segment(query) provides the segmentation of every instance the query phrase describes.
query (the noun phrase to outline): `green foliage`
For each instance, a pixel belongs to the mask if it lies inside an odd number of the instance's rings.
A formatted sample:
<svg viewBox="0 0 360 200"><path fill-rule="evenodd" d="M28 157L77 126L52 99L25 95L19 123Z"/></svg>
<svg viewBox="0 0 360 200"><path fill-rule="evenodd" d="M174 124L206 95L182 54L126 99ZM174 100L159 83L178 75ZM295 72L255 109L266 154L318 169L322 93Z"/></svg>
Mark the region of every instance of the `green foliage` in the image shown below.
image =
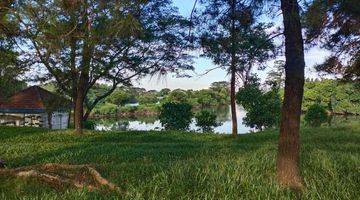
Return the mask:
<svg viewBox="0 0 360 200"><path fill-rule="evenodd" d="M47 163L62 163L81 164L96 163L96 168L106 178L127 191L121 194L94 190L80 190L68 188L58 191L50 185L39 182L0 176L0 198L5 200L10 199L132 199L177 199L181 197L185 199L266 199L293 200L299 196L289 190L279 189L276 179L276 162L278 130L271 130L260 133L241 135L235 140L227 135L209 134L197 134L167 131L161 132L151 131L147 132L137 131L113 131L105 133L87 130L85 136L74 135L71 130L67 131L53 131L31 128L0 127L0 151L1 159L5 160L9 168ZM316 128L308 127L303 127L300 136L302 142L300 158L302 162L301 171L307 186L302 193L302 199L358 199L360 192L358 188L359 174L358 169L360 161L360 120L349 120L337 126Z"/></svg>
<svg viewBox="0 0 360 200"><path fill-rule="evenodd" d="M238 90L237 97L237 103L243 106L247 113L244 119L243 118L243 123L252 128L255 128L261 130L264 128L269 128L274 127L278 125L280 120L281 106L281 101L280 96L277 90L272 90L268 92L264 92L260 89L258 84L250 84Z"/></svg>
<svg viewBox="0 0 360 200"><path fill-rule="evenodd" d="M138 109L139 111L139 107L137 106L125 106L121 108L120 111L120 112L124 112L133 113L137 111Z"/></svg>
<svg viewBox="0 0 360 200"><path fill-rule="evenodd" d="M272 25L270 24L260 23L257 17L258 13L252 6L254 6L248 1L238 1L219 0L215 1L200 1L203 5L203 9L199 18L198 32L199 36L199 45L203 51L202 56L209 58L217 65L229 72L236 72L245 84L248 79L253 66L258 65L259 70L266 67L265 62L272 57L275 49L272 40L266 30Z"/></svg>
<svg viewBox="0 0 360 200"><path fill-rule="evenodd" d="M326 122L327 122L328 116L325 108L322 106L318 104L312 104L314 105L310 106L306 113L304 118L307 124L314 127L318 127L322 124Z"/></svg>
<svg viewBox="0 0 360 200"><path fill-rule="evenodd" d="M274 89L279 89L284 87L285 79L285 61L281 60L277 60L274 64L274 69L269 72L268 73L265 83Z"/></svg>
<svg viewBox="0 0 360 200"><path fill-rule="evenodd" d="M159 118L162 125L167 130L187 130L192 120L193 114L191 110L192 110L192 106L190 104L186 103L179 103L169 102L163 104L160 109L160 113Z"/></svg>
<svg viewBox="0 0 360 200"><path fill-rule="evenodd" d="M133 94L128 90L120 88L117 88L107 99L107 101L114 104L118 106L124 106L126 104L131 102L131 100L135 98L134 94Z"/></svg>
<svg viewBox="0 0 360 200"><path fill-rule="evenodd" d="M360 90L356 88L355 84L349 83L344 83L334 80L327 79L323 80L312 80L308 79L305 83L304 88L304 92L303 105L302 110L307 111L311 105L318 102L321 106L326 107L331 111L338 113L343 113L347 112L354 113L360 113Z"/></svg>
<svg viewBox="0 0 360 200"><path fill-rule="evenodd" d="M352 113L360 113L360 91L355 84L348 83L344 83L334 80L327 79L323 80L316 80L307 79L305 83L303 105L302 110L306 111L310 106L319 101L321 105L334 112L339 113L349 112ZM191 104L195 109L204 108L212 108L229 104L229 93L228 88L229 86L227 82L212 84L210 88L196 91L190 90L176 90L172 91L167 95L163 96L162 102L186 102ZM114 112L115 106L114 102L122 100L122 94L129 96L124 99L131 99L126 103L131 103L139 101L138 99L150 99L149 101L145 100L141 102L139 110L151 110L152 113L156 113L152 107L157 100L155 96L160 96L161 92L149 91L140 88L122 87L115 90L115 92L109 98L105 99L105 103L100 103L93 111L99 113L99 109L103 115L105 111ZM253 88L249 86L242 96L237 98L244 98L242 103L251 102L250 99L256 99L260 92L257 88ZM276 75L277 78L273 79L268 79L268 83L276 90L278 87L278 81L282 82L280 77ZM93 93L100 94L104 89L105 85L101 85L90 91L89 93ZM118 108L122 111L126 112L129 110L123 106ZM283 91L281 88L279 94L283 97ZM113 109L109 109L109 104L112 104ZM274 80L274 82L269 80Z"/></svg>
<svg viewBox="0 0 360 200"><path fill-rule="evenodd" d="M97 104L101 103L120 85L129 86L133 80L148 75L164 75L168 73L174 73L179 76L184 75L185 71L193 69L191 59L193 58L186 53L188 46L186 30L187 20L181 16L169 0L141 0L137 1L129 0L119 1L115 0L101 1L43 1L25 0L16 4L9 14L11 19L14 19L19 26L19 41L23 41L22 56L31 61L27 64L35 70L43 72L38 74L42 80L56 80L57 87L64 93L72 98L74 102L85 101L86 111L84 117L88 116ZM93 88L104 82L112 85L100 93L90 93ZM111 102L117 105L124 104L123 100Z"/></svg>
<svg viewBox="0 0 360 200"><path fill-rule="evenodd" d="M106 115L107 114L114 114L118 112L119 111L119 107L117 105L109 103L106 103L102 104L94 109L94 114Z"/></svg>
<svg viewBox="0 0 360 200"><path fill-rule="evenodd" d="M218 126L220 125L217 121L217 117L215 113L209 110L201 110L195 115L196 125L202 128L203 132L212 132L213 128Z"/></svg>
<svg viewBox="0 0 360 200"><path fill-rule="evenodd" d="M168 96L163 100L166 102L187 103L188 103L192 105L197 108L207 108L219 106L224 105L228 105L229 103L229 97L228 90L225 88L221 88L219 87L215 89L211 88L212 89L204 89L196 91L190 90L184 91L186 90L177 89L170 92Z"/></svg>
<svg viewBox="0 0 360 200"><path fill-rule="evenodd" d="M359 40L360 36L360 5L358 0L334 0L330 1L318 0L313 0L308 3L303 22L306 32L306 38L308 43L320 43L321 47L331 51L331 55L322 64L315 66L316 70L322 73L336 75L351 83L356 81L359 85L360 81L360 54L359 52L360 44Z"/></svg>
<svg viewBox="0 0 360 200"><path fill-rule="evenodd" d="M22 90L23 88L24 90L27 86L26 82L18 80L15 78L13 78L17 76L11 76L11 77L7 75L2 76L1 74L0 77L0 95L1 93L0 99L6 99L8 98L15 93ZM1 73L1 68L0 70L0 75Z"/></svg>
<svg viewBox="0 0 360 200"><path fill-rule="evenodd" d="M258 104L259 104L260 99L262 96L263 92L259 89L259 85L257 84L249 84L244 87L240 88L236 95L237 101L238 104L242 105L244 109L249 110L253 107L254 107Z"/></svg>
<svg viewBox="0 0 360 200"><path fill-rule="evenodd" d="M20 91L26 87L26 83L20 79L24 74L27 68L23 66L21 62L19 62L19 54L16 50L15 40L17 23L10 19L7 14L10 9L3 9L2 6L7 7L11 7L13 1L6 1L0 2L0 100L6 99L16 92Z"/></svg>
<svg viewBox="0 0 360 200"><path fill-rule="evenodd" d="M140 113L157 113L157 108L156 104L169 102L182 103L190 103L195 109L206 108L213 108L221 106L226 106L230 103L229 94L229 83L224 81L224 82L214 82L209 89L195 90L185 90L177 89L172 91L166 88L159 91L153 90L146 91L144 88L128 87L119 87L109 96L98 104L94 109L95 114L112 114L116 111L114 105L118 105L118 111L123 112L129 112L129 108L125 105L131 103L139 103L138 109ZM86 102L92 102L96 97L109 90L110 86L103 84L96 84L90 90L87 97Z"/></svg>
<svg viewBox="0 0 360 200"><path fill-rule="evenodd" d="M186 91L180 89L176 89L176 90L171 91L169 95L167 96L165 100L166 102L183 103L189 103L188 94L187 95Z"/></svg>
<svg viewBox="0 0 360 200"><path fill-rule="evenodd" d="M166 96L172 91L170 89L166 88L162 89L161 89L159 93L159 96L162 97Z"/></svg>
<svg viewBox="0 0 360 200"><path fill-rule="evenodd" d="M158 102L158 98L157 98L158 96L156 92L146 92L144 93L143 93L137 97L137 99L139 103L144 105L149 104L154 104Z"/></svg>
<svg viewBox="0 0 360 200"><path fill-rule="evenodd" d="M210 85L210 90L214 91L217 95L217 100L219 105L228 105L230 101L230 97L229 93L230 89L230 83L225 81L220 81L222 82L215 82Z"/></svg>
<svg viewBox="0 0 360 200"><path fill-rule="evenodd" d="M83 122L83 128L89 130L95 130L96 122L92 120L87 120Z"/></svg>
<svg viewBox="0 0 360 200"><path fill-rule="evenodd" d="M197 103L201 106L199 107L204 108L215 107L213 106L219 105L218 99L221 99L217 97L219 95L212 90L204 89L199 91L196 93Z"/></svg>
<svg viewBox="0 0 360 200"><path fill-rule="evenodd" d="M215 91L220 92L224 90L229 90L230 86L230 83L226 81L218 81L220 82L215 82L211 83L210 88L210 89Z"/></svg>

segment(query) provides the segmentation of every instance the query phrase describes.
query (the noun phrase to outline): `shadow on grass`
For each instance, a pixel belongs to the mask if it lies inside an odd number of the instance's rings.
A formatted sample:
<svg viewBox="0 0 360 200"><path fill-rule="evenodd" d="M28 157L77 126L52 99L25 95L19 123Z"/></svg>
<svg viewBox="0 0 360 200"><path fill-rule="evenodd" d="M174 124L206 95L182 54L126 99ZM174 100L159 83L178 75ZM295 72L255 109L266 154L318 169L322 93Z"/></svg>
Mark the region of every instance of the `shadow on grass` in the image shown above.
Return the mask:
<svg viewBox="0 0 360 200"><path fill-rule="evenodd" d="M45 132L51 132L47 129L38 128L26 127L27 128L21 127L12 127L0 126L0 141L12 139L17 137L21 137L37 135L42 134Z"/></svg>
<svg viewBox="0 0 360 200"><path fill-rule="evenodd" d="M70 137L68 141L63 139L48 141L52 147L38 153L33 153L29 156L20 157L14 160L10 161L17 166L28 165L49 162L63 162L75 164L90 163L98 164L120 162L135 162L146 158L155 162L162 162L185 159L195 157L199 154L208 154L216 159L216 156L220 156L225 151L236 153L251 153L264 145L268 145L268 142L272 141L271 137L258 137L257 142L252 139L239 137L236 141L229 137L220 137L216 136L210 140L202 140L200 135L192 136L168 134L132 132L130 133L123 133L106 135L101 133L90 136L89 135Z"/></svg>
<svg viewBox="0 0 360 200"><path fill-rule="evenodd" d="M215 187L211 185L214 181L211 176L221 178L226 175L238 173L246 177L242 184L235 187L251 187L246 183L247 179L256 179L259 175L259 169L251 169L251 173L244 174L238 172L243 165L248 168L255 167L254 163L263 152L267 152L269 148L276 149L272 146L276 138L276 134L267 135L262 133L249 135L241 135L235 140L230 136L191 134L175 132L133 132L112 132L108 133L96 132L80 136L53 132L50 138L42 140L38 143L49 143L42 145L50 147L39 151L30 152L38 147L37 140L33 140L34 145L25 150L24 155L9 160L11 167L25 166L44 163L91 164L95 164L98 171L105 177L122 187L123 190L130 190L135 187L144 195L154 189L158 180L163 188L185 192L194 198L199 191L209 191L205 188L223 188L221 184ZM258 162L266 163L261 168L272 168L273 164L267 164L268 158ZM238 178L228 177L234 181L233 185L240 184ZM39 189L39 194L44 194L49 188ZM207 179L210 183L203 182L203 178ZM170 195L180 194L174 192ZM198 189L188 190L194 187ZM24 183L15 183L19 185ZM253 190L249 189L249 193Z"/></svg>
<svg viewBox="0 0 360 200"><path fill-rule="evenodd" d="M277 146L278 131L274 130L239 136L236 140L229 136L224 136L205 134L197 134L174 132L142 132L138 131L124 132L92 132L81 136L59 132L48 132L52 135L43 139L46 135L40 130L36 130L36 133L30 134L26 141L32 143L25 152L16 158L8 160L13 167L52 162L74 164L95 164L103 175L126 189L126 183L131 181L131 187L147 192L153 189L152 185L146 185L147 189L142 188L147 181L161 180L156 177L163 177L167 182L173 179L181 183L168 183L169 185L159 185L164 188L171 189L176 186L180 187L180 192L188 191L191 187L196 187L200 184L206 185L206 182L202 182L197 170L201 168L204 177L211 180L210 176L217 172L226 171L231 175L240 170L239 180L229 177L224 178L232 181L230 187L243 179L247 181L244 187L251 187L257 177L268 177L268 179L260 179L260 182L274 178L275 168L275 158ZM309 170L315 166L310 161L314 150L321 150L331 155L332 152L339 152L338 156L359 153L359 147L352 145L360 142L358 133L352 127L342 127L340 128L304 128L301 133L302 147L302 161ZM236 165L243 165L246 169L236 168ZM42 145L49 147L35 151ZM16 140L12 141L11 145L17 146ZM340 165L345 160L337 158ZM216 177L220 178L225 175L220 173ZM193 191L207 191L201 188ZM248 189L249 195L255 189ZM315 172L311 171L311 175L318 176ZM213 179L211 183L217 183ZM208 163L213 163L210 167ZM273 188L272 192L277 191ZM350 167L354 164L350 163Z"/></svg>
<svg viewBox="0 0 360 200"><path fill-rule="evenodd" d="M309 152L313 150L323 150L329 152L335 152L347 154L352 153L360 153L360 146L357 144L360 144L360 132L353 128L348 126L343 126L341 127L325 127L319 128L306 128L302 131L301 138L302 148L304 153Z"/></svg>

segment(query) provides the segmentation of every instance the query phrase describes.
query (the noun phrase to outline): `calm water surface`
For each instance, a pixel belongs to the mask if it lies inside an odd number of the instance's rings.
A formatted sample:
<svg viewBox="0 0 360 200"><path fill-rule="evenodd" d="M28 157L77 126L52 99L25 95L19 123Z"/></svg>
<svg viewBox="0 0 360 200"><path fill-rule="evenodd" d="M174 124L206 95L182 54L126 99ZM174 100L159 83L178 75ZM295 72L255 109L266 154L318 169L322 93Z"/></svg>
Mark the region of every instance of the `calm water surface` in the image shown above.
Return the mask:
<svg viewBox="0 0 360 200"><path fill-rule="evenodd" d="M102 119L96 120L96 124L95 129L102 131L112 131L123 130L121 131L130 130L140 130L144 131L153 130L162 130L163 128L160 122L156 116L152 117L148 117L128 118L127 119L121 118L112 118ZM231 119L230 107L225 107L216 109L217 121L222 124L214 129L214 133L230 134L232 130ZM246 111L243 108L239 107L237 108L238 126L238 130L239 134L243 134L248 133L254 130L249 127L245 126L242 119L246 115ZM190 131L200 131L200 128L196 126L194 118L190 126Z"/></svg>
<svg viewBox="0 0 360 200"><path fill-rule="evenodd" d="M112 118L100 119L96 120L96 124L95 129L101 131L115 131L138 130L144 131L153 130L162 130L163 128L160 122L156 116L152 117L125 118ZM224 134L231 134L232 129L230 107L223 107L216 110L217 117L217 121L221 123L221 125L213 129L215 133ZM327 123L324 123L324 126L330 126L334 127L344 125L348 123L360 123L360 116L351 116L347 117L341 116L332 116ZM244 134L257 131L244 125L242 118L246 116L246 111L241 107L237 107L238 129L238 134ZM194 118L190 126L190 131L201 132L200 128L196 126ZM305 125L303 121L301 126Z"/></svg>

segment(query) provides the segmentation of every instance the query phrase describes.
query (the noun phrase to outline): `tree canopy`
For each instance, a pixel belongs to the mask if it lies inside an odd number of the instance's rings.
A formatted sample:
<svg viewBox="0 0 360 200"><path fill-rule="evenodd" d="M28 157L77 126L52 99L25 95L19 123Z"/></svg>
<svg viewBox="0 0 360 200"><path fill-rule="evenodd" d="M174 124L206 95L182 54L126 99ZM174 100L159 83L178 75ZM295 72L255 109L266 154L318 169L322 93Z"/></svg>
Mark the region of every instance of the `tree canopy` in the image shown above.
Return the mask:
<svg viewBox="0 0 360 200"><path fill-rule="evenodd" d="M18 3L12 15L20 25L23 41L28 50L23 57L31 60L30 66L38 72L44 72L37 75L44 80L55 80L58 88L73 99L75 103L75 120L77 129L81 128L81 120L86 119L96 104L114 91L117 85L129 85L133 79L147 75L164 74L171 72L182 75L182 70L192 70L190 56L185 53L186 45L186 29L181 27L187 26L187 21L180 16L169 0L127 1L114 0L110 1L77 1L67 0L63 1L57 0L48 1L44 0L37 1L25 0ZM83 114L83 103L90 89L98 82L108 82L112 84L109 90L96 97L93 101L87 103L86 113Z"/></svg>
<svg viewBox="0 0 360 200"><path fill-rule="evenodd" d="M270 36L265 30L271 26L269 24L259 23L258 19L261 14L260 10L252 2L244 0L212 0L210 1L200 1L204 8L201 12L198 29L199 45L203 52L202 56L209 58L220 68L226 69L230 77L230 101L232 117L233 136L237 136L237 126L236 105L235 94L237 78L240 78L242 84L246 85L252 75L251 72L255 65L261 70L265 67L264 63L273 56L275 47Z"/></svg>
<svg viewBox="0 0 360 200"><path fill-rule="evenodd" d="M355 81L360 82L360 3L356 0L335 0L331 1L313 0L308 6L305 16L305 22L307 37L307 42L316 44L319 43L325 48L331 51L332 53L326 60L325 62L316 66L317 70L325 73L339 75L344 79L348 81Z"/></svg>
<svg viewBox="0 0 360 200"><path fill-rule="evenodd" d="M18 27L15 21L8 16L10 10L14 5L14 1L10 0L7 0L0 2L0 65L0 100L3 98L7 98L15 92L25 87L26 83L22 80L22 76L25 70L25 68L19 60L19 52L16 51L15 46L15 41L18 36Z"/></svg>
<svg viewBox="0 0 360 200"><path fill-rule="evenodd" d="M273 25L271 24L260 23L258 19L261 14L246 1L242 0L226 1L228 0L213 0L209 1L203 2L205 7L200 22L201 33L199 37L199 41L204 53L202 56L212 59L214 63L227 70L230 71L231 65L235 65L235 69L238 75L245 84L250 76L251 69L256 65L260 70L265 67L263 64L274 55L275 47L272 42L271 37L265 30Z"/></svg>

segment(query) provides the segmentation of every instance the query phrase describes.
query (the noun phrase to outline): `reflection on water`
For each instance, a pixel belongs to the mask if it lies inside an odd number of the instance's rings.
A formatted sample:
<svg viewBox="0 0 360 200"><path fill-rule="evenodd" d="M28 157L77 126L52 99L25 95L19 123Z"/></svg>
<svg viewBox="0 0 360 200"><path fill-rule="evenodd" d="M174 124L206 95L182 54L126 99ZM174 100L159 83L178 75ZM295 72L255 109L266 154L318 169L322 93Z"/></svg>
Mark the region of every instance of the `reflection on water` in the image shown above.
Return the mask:
<svg viewBox="0 0 360 200"><path fill-rule="evenodd" d="M156 116L152 117L148 117L128 118L120 118L118 119L114 118L100 119L96 121L96 125L95 129L105 131L115 131L122 130L120 131L131 130L140 130L144 131L151 130L162 130L163 128L160 122ZM214 133L221 133L230 134L232 130L231 119L230 107L221 107L214 110L217 115L217 121L222 124L214 129ZM238 133L243 134L250 132L252 129L244 125L242 119L246 115L246 111L239 107L237 108L238 124ZM200 132L200 128L196 126L195 120L193 119L190 125L190 130Z"/></svg>
<svg viewBox="0 0 360 200"><path fill-rule="evenodd" d="M126 118L112 118L100 119L96 121L96 125L95 129L105 131L115 131L138 130L144 131L151 130L162 130L163 128L160 122L156 116L152 117L148 117ZM230 134L232 128L230 108L226 107L224 108L218 108L214 110L217 114L217 121L221 123L221 125L213 129L215 133ZM328 122L323 126L329 126L334 127L344 125L348 123L356 122L360 122L360 116L330 116ZM243 124L242 118L246 116L246 111L239 107L237 108L238 126L238 130L239 134L243 134L248 133L255 130L248 127ZM193 131L201 132L200 128L195 125L195 121L194 118L190 126L190 130ZM304 123L301 125L305 125Z"/></svg>

